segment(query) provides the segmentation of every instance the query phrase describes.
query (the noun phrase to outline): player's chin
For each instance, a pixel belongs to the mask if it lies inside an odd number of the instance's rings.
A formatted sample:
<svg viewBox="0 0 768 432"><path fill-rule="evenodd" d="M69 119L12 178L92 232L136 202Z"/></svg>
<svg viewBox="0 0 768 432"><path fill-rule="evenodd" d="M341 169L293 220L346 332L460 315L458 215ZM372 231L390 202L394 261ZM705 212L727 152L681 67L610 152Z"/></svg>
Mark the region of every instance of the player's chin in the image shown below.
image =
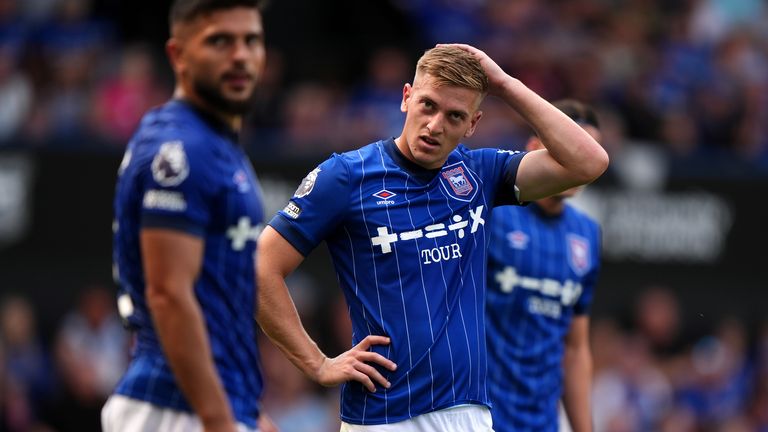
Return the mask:
<svg viewBox="0 0 768 432"><path fill-rule="evenodd" d="M429 169L435 169L441 167L443 163L441 155L431 152L427 153L418 151L413 153L417 163L423 167Z"/></svg>
<svg viewBox="0 0 768 432"><path fill-rule="evenodd" d="M231 104L236 106L242 104L249 103L252 99L252 93L242 94L237 94L231 95L225 95L225 99Z"/></svg>
<svg viewBox="0 0 768 432"><path fill-rule="evenodd" d="M249 100L252 98L254 91L254 86L241 84L239 85L224 85L220 92L224 98L235 103Z"/></svg>

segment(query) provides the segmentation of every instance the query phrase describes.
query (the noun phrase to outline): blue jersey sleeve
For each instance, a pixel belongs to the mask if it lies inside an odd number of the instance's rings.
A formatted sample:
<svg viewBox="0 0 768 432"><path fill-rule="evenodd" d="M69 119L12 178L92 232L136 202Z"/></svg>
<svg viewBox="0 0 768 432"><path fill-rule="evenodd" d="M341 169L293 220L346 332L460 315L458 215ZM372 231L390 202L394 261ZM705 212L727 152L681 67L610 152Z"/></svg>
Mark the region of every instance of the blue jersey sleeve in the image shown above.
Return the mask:
<svg viewBox="0 0 768 432"><path fill-rule="evenodd" d="M206 151L207 147L191 141L169 140L154 146L147 146L155 152L147 157L147 165L143 166L139 175L141 179L141 227L167 228L179 230L201 237L210 221L210 207L215 185L214 179L210 172L211 159Z"/></svg>
<svg viewBox="0 0 768 432"><path fill-rule="evenodd" d="M584 277L582 283L583 292L574 306L574 314L579 315L589 314L593 299L595 287L597 283L600 268L601 250L601 233L598 225L596 229L594 248L592 257L594 264L592 268Z"/></svg>
<svg viewBox="0 0 768 432"><path fill-rule="evenodd" d="M484 166L491 168L491 172L493 176L492 181L497 191L495 197L494 206L507 205L525 205L518 200L515 185L518 169L521 160L528 153L517 151L488 148L471 150L473 157L479 158Z"/></svg>
<svg viewBox="0 0 768 432"><path fill-rule="evenodd" d="M349 171L347 166L340 155L334 155L307 175L302 181L298 189L285 208L277 213L268 224L276 230L305 257L336 228L342 223L345 211L349 203Z"/></svg>

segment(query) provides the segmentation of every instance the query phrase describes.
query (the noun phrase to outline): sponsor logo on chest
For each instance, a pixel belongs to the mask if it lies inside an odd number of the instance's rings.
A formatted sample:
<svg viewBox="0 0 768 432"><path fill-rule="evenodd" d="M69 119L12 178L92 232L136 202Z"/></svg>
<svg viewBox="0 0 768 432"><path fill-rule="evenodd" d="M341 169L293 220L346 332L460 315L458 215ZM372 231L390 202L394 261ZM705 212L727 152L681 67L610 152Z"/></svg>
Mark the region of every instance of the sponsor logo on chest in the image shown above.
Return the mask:
<svg viewBox="0 0 768 432"><path fill-rule="evenodd" d="M582 291L582 287L580 283L568 279L563 282L554 279L530 277L518 274L516 268L511 266L506 266L495 274L495 280L499 285L501 292L510 293L517 287L540 293L548 297L560 298L563 305L572 305L580 295Z"/></svg>
<svg viewBox="0 0 768 432"><path fill-rule="evenodd" d="M252 225L250 217L246 216L242 216L238 220L237 224L230 227L226 230L226 235L230 240L232 249L236 251L242 251L245 247L248 241L252 241L255 242L263 229L263 225L261 224Z"/></svg>
<svg viewBox="0 0 768 432"><path fill-rule="evenodd" d="M382 188L382 190L371 195L379 199L379 201L375 201L377 205L388 205L395 204L395 202L392 198L398 194L392 192Z"/></svg>
<svg viewBox="0 0 768 432"><path fill-rule="evenodd" d="M388 254L392 252L392 245L398 242L422 239L435 239L447 236L452 232L460 239L464 239L468 228L470 234L475 234L479 228L485 224L483 216L484 206L480 205L473 209L469 209L469 218L465 219L462 215L454 214L446 221L428 225L422 228L400 232L390 232L390 227L382 226L376 228L377 235L371 238L371 243L374 247L378 247L381 253ZM459 243L452 244L420 249L419 253L423 264L427 264L454 259L463 257Z"/></svg>

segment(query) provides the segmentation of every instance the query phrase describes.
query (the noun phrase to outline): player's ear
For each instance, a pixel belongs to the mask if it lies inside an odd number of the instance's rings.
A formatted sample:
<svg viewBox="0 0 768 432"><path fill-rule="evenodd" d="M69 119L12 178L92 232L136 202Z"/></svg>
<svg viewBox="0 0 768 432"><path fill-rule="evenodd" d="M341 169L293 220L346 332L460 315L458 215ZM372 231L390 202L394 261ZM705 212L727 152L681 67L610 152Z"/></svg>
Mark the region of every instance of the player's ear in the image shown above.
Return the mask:
<svg viewBox="0 0 768 432"><path fill-rule="evenodd" d="M165 47L166 53L172 66L174 71L178 72L182 64L181 56L182 52L182 46L181 41L177 38L172 37L167 40Z"/></svg>
<svg viewBox="0 0 768 432"><path fill-rule="evenodd" d="M484 113L480 110L479 110L475 112L470 121L470 125L468 129L464 134L464 138L467 138L471 137L474 133L478 123Z"/></svg>
<svg viewBox="0 0 768 432"><path fill-rule="evenodd" d="M406 83L403 88L403 94L400 108L403 113L407 112L407 102L408 100L411 96L412 92L412 88L411 84L407 83Z"/></svg>

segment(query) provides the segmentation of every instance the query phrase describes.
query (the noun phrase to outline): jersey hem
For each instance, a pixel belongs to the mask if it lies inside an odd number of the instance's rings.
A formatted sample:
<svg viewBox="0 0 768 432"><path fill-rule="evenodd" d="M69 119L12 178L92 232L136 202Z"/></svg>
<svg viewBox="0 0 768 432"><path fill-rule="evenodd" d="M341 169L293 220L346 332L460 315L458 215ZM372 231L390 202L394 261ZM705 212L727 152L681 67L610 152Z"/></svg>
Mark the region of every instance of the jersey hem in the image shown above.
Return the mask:
<svg viewBox="0 0 768 432"><path fill-rule="evenodd" d="M178 404L175 405L170 403L166 400L150 397L139 397L126 391L117 389L114 393L134 400L146 402L161 408L176 410L177 411L189 413L193 415L197 415L191 407ZM255 428L257 425L257 420L260 413L257 412L255 417L244 417L235 413L235 420L251 428Z"/></svg>
<svg viewBox="0 0 768 432"><path fill-rule="evenodd" d="M473 405L486 406L490 411L491 407L489 403L471 399L459 400L453 401L447 404L423 411L416 414L393 417L389 417L386 419L369 419L362 421L358 418L352 418L344 415L340 415L340 419L344 422L357 425L366 426L375 425L392 424L407 420L426 414L443 410L461 405Z"/></svg>

